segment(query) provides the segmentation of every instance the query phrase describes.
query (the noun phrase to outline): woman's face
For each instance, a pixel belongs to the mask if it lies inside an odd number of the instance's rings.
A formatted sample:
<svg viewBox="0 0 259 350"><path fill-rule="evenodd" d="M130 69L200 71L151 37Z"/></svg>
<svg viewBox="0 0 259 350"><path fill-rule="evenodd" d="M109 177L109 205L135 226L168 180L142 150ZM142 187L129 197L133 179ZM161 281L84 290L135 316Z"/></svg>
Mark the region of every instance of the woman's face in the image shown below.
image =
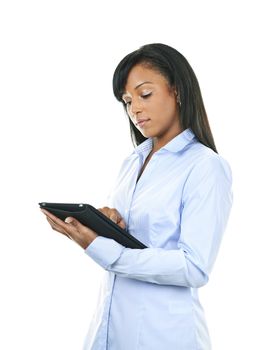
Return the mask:
<svg viewBox="0 0 259 350"><path fill-rule="evenodd" d="M176 92L174 88L170 88L166 79L157 71L137 63L130 71L126 84L124 93L122 97L126 105L128 114L132 121L145 138L154 137L154 148L160 148L168 142L182 131L180 125L178 105L176 101Z"/></svg>

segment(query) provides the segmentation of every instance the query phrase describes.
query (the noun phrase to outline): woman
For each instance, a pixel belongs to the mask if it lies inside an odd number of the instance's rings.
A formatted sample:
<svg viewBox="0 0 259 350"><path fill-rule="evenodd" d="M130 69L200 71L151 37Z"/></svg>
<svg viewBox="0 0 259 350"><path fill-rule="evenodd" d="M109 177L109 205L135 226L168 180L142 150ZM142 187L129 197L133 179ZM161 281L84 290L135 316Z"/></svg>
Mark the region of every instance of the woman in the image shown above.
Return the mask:
<svg viewBox="0 0 259 350"><path fill-rule="evenodd" d="M68 218L65 223L44 210L53 229L67 235L81 245L87 254L106 270L104 283L100 293L99 308L96 312L86 338L85 349L98 350L110 349L115 350L159 349L166 350L211 350L209 335L203 310L198 298L198 289L207 283L214 263L227 222L232 204L231 171L226 161L218 155L210 128L197 79L187 60L176 50L164 44L149 44L125 56L114 71L113 86L115 96L124 106L129 119L131 134L135 149L124 161L111 194L109 207L98 209L149 247L145 249L134 249L126 248L113 240L100 236L73 218Z"/></svg>

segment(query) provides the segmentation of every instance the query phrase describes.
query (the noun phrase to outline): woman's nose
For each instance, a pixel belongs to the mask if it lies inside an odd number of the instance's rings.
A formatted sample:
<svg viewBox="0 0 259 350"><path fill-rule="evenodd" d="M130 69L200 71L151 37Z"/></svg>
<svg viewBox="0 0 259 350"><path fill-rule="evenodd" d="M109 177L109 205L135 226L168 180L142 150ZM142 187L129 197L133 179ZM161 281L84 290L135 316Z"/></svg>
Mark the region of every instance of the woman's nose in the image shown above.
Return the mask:
<svg viewBox="0 0 259 350"><path fill-rule="evenodd" d="M134 115L137 115L142 110L141 101L137 100L132 101L134 100L132 100L130 108L131 109L131 113Z"/></svg>

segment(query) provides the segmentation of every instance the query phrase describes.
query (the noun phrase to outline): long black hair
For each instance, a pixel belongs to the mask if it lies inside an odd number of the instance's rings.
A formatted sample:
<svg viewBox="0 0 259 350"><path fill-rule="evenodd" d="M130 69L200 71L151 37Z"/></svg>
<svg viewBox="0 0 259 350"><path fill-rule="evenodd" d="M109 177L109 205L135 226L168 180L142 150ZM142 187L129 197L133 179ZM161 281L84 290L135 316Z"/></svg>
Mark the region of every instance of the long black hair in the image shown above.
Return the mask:
<svg viewBox="0 0 259 350"><path fill-rule="evenodd" d="M162 74L167 80L170 86L175 88L180 98L181 103L180 108L180 123L183 130L190 128L201 143L209 147L214 151L217 152L204 105L198 81L192 68L184 56L175 49L167 45L159 43L155 43L142 46L138 49L130 53L123 58L115 69L113 77L113 91L117 100L123 103L124 108L127 113L126 106L122 99L130 70L137 64L141 64L146 65ZM146 139L136 127L128 115L130 126L131 138L134 146L136 146L146 140Z"/></svg>

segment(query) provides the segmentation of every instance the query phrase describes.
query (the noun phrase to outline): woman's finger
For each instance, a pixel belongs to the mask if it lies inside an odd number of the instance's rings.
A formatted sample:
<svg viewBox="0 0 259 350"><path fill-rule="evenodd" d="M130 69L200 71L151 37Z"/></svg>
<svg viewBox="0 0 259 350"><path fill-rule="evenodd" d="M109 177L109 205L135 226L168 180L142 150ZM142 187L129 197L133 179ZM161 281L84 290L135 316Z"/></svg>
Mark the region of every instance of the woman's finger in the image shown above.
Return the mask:
<svg viewBox="0 0 259 350"><path fill-rule="evenodd" d="M126 227L125 221L122 219L117 223L122 229L125 229Z"/></svg>
<svg viewBox="0 0 259 350"><path fill-rule="evenodd" d="M54 223L49 217L46 217L46 218L50 225L52 229L65 235L69 238L72 239L68 232L66 231L62 228Z"/></svg>
<svg viewBox="0 0 259 350"><path fill-rule="evenodd" d="M94 231L89 228L90 227L85 226L79 222L79 221L72 217L67 217L65 221L65 222L46 210L45 209L41 209L44 214L45 214L47 219L53 230L57 231L65 235L77 243L84 249L99 235Z"/></svg>
<svg viewBox="0 0 259 350"><path fill-rule="evenodd" d="M120 214L117 210L118 209L112 208L105 207L97 209L102 212L105 215L111 220L115 223L118 224L122 219L121 215Z"/></svg>
<svg viewBox="0 0 259 350"><path fill-rule="evenodd" d="M53 229L62 233L63 233L65 232L63 228L58 225L52 220L48 217L46 215L46 218L50 225L52 229Z"/></svg>
<svg viewBox="0 0 259 350"><path fill-rule="evenodd" d="M117 210L118 209L113 208L111 209L110 210L110 218L116 220L117 220L118 223L122 218L120 214Z"/></svg>
<svg viewBox="0 0 259 350"><path fill-rule="evenodd" d="M66 230L67 226L67 224L62 220L57 217L45 209L41 209L41 210L46 216L47 217L56 225L60 227L64 230Z"/></svg>
<svg viewBox="0 0 259 350"><path fill-rule="evenodd" d="M108 217L109 217L109 214L110 208L106 207L101 207L103 208L99 208L97 209L103 213L101 214L103 214Z"/></svg>

